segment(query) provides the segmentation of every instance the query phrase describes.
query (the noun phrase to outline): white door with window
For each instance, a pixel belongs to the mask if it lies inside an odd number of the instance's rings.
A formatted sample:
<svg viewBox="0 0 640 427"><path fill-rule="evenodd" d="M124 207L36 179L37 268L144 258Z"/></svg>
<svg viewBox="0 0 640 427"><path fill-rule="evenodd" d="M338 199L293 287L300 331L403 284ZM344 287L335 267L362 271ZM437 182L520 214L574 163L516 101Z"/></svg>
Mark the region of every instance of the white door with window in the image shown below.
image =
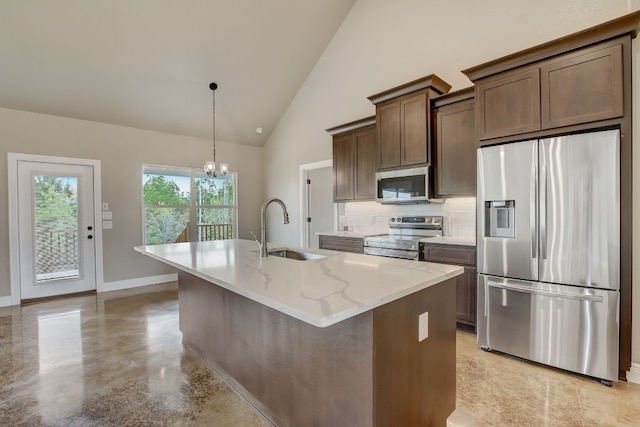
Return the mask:
<svg viewBox="0 0 640 427"><path fill-rule="evenodd" d="M96 246L94 178L94 165L17 160L17 220L20 296L21 300L88 291L96 289Z"/></svg>

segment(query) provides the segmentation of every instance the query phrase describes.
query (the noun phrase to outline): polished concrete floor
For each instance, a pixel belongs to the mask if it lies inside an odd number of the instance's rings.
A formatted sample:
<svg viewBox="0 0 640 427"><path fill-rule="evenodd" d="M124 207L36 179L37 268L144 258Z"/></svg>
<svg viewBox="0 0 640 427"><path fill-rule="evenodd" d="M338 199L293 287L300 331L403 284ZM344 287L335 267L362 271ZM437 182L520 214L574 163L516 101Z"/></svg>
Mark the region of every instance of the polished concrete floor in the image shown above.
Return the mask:
<svg viewBox="0 0 640 427"><path fill-rule="evenodd" d="M130 290L65 298L18 307L0 308L0 426L269 426L265 420L189 350L182 345L178 325L176 284L165 284ZM474 335L458 332L457 409L449 419L448 426L593 426L640 425L640 385L623 383L607 388L592 380L498 354L483 352L476 347Z"/></svg>

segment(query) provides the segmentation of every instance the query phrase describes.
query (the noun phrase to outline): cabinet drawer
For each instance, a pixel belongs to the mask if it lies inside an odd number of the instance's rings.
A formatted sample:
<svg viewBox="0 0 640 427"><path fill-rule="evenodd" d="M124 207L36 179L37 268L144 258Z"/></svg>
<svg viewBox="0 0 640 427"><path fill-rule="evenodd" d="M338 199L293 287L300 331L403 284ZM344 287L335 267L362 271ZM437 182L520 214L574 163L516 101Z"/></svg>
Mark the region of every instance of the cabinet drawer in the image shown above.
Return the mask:
<svg viewBox="0 0 640 427"><path fill-rule="evenodd" d="M319 248L323 249L340 251L358 253L364 253L364 241L362 238L330 236L326 235L319 235Z"/></svg>
<svg viewBox="0 0 640 427"><path fill-rule="evenodd" d="M424 245L423 257L424 261L439 262L446 263L469 266L475 266L476 260L476 252L475 247L469 246L438 244L430 244L428 243Z"/></svg>

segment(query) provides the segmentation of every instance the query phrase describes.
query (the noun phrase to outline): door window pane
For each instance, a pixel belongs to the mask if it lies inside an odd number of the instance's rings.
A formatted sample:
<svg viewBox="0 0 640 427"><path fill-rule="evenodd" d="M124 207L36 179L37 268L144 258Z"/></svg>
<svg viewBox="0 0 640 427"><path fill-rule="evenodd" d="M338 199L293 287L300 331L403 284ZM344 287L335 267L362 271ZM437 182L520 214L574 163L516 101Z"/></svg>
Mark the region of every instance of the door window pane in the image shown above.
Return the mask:
<svg viewBox="0 0 640 427"><path fill-rule="evenodd" d="M34 177L35 236L36 282L40 282L55 279L79 277L78 218L78 178L42 175L38 175Z"/></svg>

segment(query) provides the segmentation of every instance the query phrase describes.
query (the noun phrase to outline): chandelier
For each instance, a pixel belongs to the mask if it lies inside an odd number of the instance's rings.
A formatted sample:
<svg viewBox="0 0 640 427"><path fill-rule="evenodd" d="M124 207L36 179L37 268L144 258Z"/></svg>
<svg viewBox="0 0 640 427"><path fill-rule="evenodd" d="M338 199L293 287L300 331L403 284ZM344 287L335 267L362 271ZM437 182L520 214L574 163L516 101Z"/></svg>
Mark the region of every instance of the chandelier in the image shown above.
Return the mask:
<svg viewBox="0 0 640 427"><path fill-rule="evenodd" d="M227 174L228 168L228 164L224 163L220 163L220 168L218 171L216 168L216 130L215 107L215 92L218 87L217 83L210 83L210 88L213 93L213 119L212 123L213 151L213 161L207 161L204 166L204 170L209 177L223 176Z"/></svg>

